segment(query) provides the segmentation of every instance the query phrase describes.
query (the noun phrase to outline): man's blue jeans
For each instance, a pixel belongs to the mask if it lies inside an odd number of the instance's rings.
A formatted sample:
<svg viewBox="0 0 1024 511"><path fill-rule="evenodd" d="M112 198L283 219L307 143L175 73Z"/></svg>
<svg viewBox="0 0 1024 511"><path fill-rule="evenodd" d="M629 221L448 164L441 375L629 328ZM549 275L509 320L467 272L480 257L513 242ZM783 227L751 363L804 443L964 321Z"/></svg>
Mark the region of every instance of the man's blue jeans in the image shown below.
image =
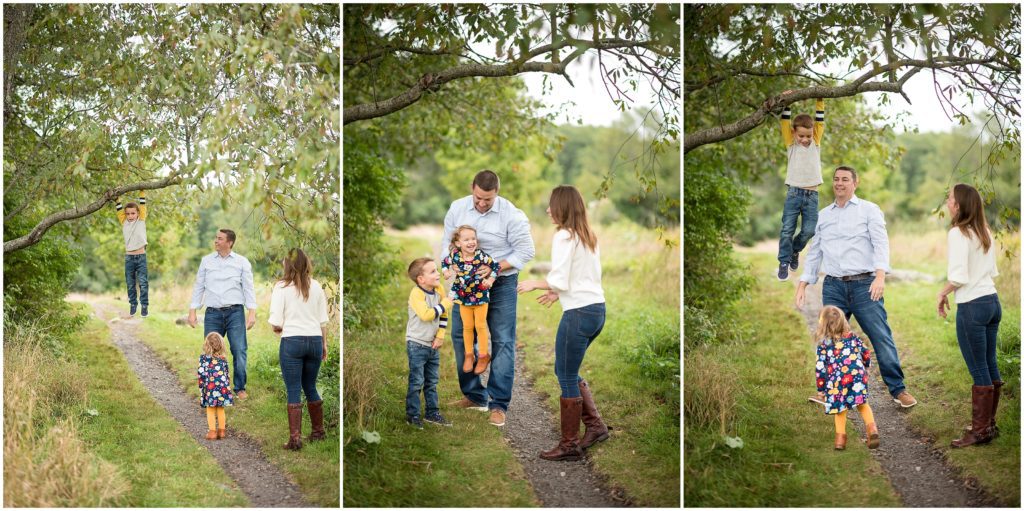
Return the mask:
<svg viewBox="0 0 1024 511"><path fill-rule="evenodd" d="M451 319L451 335L460 387L466 398L481 406L487 405L491 409L497 408L507 412L511 396L515 367L516 317L518 274L498 277L490 291L490 303L487 316L487 320L491 336L491 357L490 374L487 387L484 387L480 375L463 372L464 347L462 342L455 341L463 338L463 328L457 303L453 308ZM478 352L474 347L474 355Z"/></svg>
<svg viewBox="0 0 1024 511"><path fill-rule="evenodd" d="M204 338L211 332L217 332L228 340L233 362L233 388L236 393L246 389L247 336L245 325L245 308L240 304L231 306L223 308L207 307L204 316Z"/></svg>
<svg viewBox="0 0 1024 511"><path fill-rule="evenodd" d="M887 322L887 314L884 307L884 297L878 301L871 301L870 288L873 278L845 282L830 276L825 278L822 291L823 305L834 305L845 313L848 321L852 314L871 342L882 378L888 388L890 394L895 397L905 390L904 377L890 327Z"/></svg>
<svg viewBox="0 0 1024 511"><path fill-rule="evenodd" d="M780 232L779 249L777 257L780 263L788 263L794 254L801 252L814 234L818 216L818 192L804 189L797 187L789 186L785 200L782 218L782 228ZM797 220L802 215L801 230L795 236Z"/></svg>
<svg viewBox="0 0 1024 511"><path fill-rule="evenodd" d="M437 387L439 380L439 366L440 362L439 351L412 341L406 341L409 370L408 387L406 401L406 417L420 416L420 403L419 392L423 391L426 412L425 416L429 416L439 412Z"/></svg>
<svg viewBox="0 0 1024 511"><path fill-rule="evenodd" d="M133 308L139 303L139 297L141 300L141 305L148 308L149 303L148 298L148 274L146 253L133 255L129 254L125 254L125 276L129 302ZM138 298L136 292L136 283L138 286Z"/></svg>
<svg viewBox="0 0 1024 511"><path fill-rule="evenodd" d="M993 385L993 380L1001 380L997 365L996 348L998 329L1001 318L1001 305L996 294L991 294L957 305L956 324L957 338L963 356L972 377L974 385L983 386Z"/></svg>
<svg viewBox="0 0 1024 511"><path fill-rule="evenodd" d="M279 349L279 361L283 379L286 387L288 404L301 404L301 392L305 393L307 403L321 400L315 385L321 363L321 359L323 352L323 336L291 336L281 338Z"/></svg>
<svg viewBox="0 0 1024 511"><path fill-rule="evenodd" d="M605 322L605 303L598 303L564 311L556 333L555 352L555 365L554 370L560 386L562 398L574 398L581 397L578 384L581 380L579 372L586 350L602 330Z"/></svg>

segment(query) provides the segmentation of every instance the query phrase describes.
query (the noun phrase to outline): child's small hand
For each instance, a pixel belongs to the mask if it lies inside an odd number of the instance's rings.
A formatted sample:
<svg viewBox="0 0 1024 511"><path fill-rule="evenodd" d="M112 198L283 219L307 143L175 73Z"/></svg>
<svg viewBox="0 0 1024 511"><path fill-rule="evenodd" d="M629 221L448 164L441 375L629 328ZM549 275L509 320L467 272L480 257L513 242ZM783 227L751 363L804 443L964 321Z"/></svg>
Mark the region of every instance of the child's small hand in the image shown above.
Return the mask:
<svg viewBox="0 0 1024 511"><path fill-rule="evenodd" d="M443 274L446 281L450 281L453 279L454 275L454 271L450 268L445 270L444 270Z"/></svg>
<svg viewBox="0 0 1024 511"><path fill-rule="evenodd" d="M453 304L453 297L449 296L442 299L441 304L445 311L451 311Z"/></svg>
<svg viewBox="0 0 1024 511"><path fill-rule="evenodd" d="M491 288L496 279L492 276L488 278L481 282L481 289L486 289L484 290Z"/></svg>
<svg viewBox="0 0 1024 511"><path fill-rule="evenodd" d="M435 337L432 343L431 347L436 350L437 349L443 344L443 338L437 337Z"/></svg>

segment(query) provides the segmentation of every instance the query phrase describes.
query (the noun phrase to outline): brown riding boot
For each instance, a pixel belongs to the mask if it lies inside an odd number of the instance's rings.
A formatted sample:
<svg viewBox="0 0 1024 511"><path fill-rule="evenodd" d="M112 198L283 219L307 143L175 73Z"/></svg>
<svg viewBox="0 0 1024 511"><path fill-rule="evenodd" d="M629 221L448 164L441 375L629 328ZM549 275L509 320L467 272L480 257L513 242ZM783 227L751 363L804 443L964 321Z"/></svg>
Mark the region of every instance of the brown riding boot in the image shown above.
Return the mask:
<svg viewBox="0 0 1024 511"><path fill-rule="evenodd" d="M307 438L308 441L317 441L325 439L325 432L323 424L323 404L322 399L314 402L307 402L307 406L309 413L312 426L311 434Z"/></svg>
<svg viewBox="0 0 1024 511"><path fill-rule="evenodd" d="M585 449L598 442L606 440L609 436L609 429L602 420L594 402L588 383L584 380L580 380L578 385L583 401L581 418L583 423L586 427L586 433L580 437L579 446L581 449Z"/></svg>
<svg viewBox="0 0 1024 511"><path fill-rule="evenodd" d="M582 398L560 398L560 420L561 438L559 443L554 449L539 453L542 459L553 461L572 461L579 460L583 455L578 443L578 439L583 400Z"/></svg>
<svg viewBox="0 0 1024 511"><path fill-rule="evenodd" d="M991 422L992 403L994 392L994 386L980 386L974 385L972 389L972 429L964 433L963 437L951 442L951 448L959 448L977 444L988 443L993 438L989 429Z"/></svg>
<svg viewBox="0 0 1024 511"><path fill-rule="evenodd" d="M991 420L989 428L989 432L993 439L997 438L1000 432L995 420L1001 393L1001 388L1004 384L1004 382L1000 380L993 380L993 386L994 388L991 412ZM972 425L968 425L963 428L963 432L968 432L973 430Z"/></svg>
<svg viewBox="0 0 1024 511"><path fill-rule="evenodd" d="M283 447L284 449L295 450L301 449L302 445L301 436L302 408L302 403L297 403L293 404L289 403L287 407L289 430L289 441Z"/></svg>

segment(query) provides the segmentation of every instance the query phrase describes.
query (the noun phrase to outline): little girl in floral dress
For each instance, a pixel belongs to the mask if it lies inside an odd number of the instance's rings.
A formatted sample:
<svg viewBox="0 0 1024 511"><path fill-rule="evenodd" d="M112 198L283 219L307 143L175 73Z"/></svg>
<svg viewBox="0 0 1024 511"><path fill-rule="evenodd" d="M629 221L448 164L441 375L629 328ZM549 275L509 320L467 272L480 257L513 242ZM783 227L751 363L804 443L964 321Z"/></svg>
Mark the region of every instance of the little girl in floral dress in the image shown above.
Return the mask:
<svg viewBox="0 0 1024 511"><path fill-rule="evenodd" d="M449 255L443 259L441 267L446 280L451 282L451 298L459 307L463 330L464 354L463 373L483 374L489 364L489 333L486 319L489 305L489 290L497 278L500 267L499 263L480 249L475 228L468 225L462 225L455 229L452 236ZM487 278L482 278L476 273L481 266L490 266L491 272ZM475 331L479 355L475 359L475 368L473 345Z"/></svg>
<svg viewBox="0 0 1024 511"><path fill-rule="evenodd" d="M837 451L845 449L847 436L846 431L847 410L856 407L864 421L867 438L866 443L870 450L879 447L879 435L868 400L868 376L867 369L870 364L870 353L860 338L852 332L845 315L840 309L834 306L825 306L820 313L819 325L814 337L821 340L817 346L816 379L818 392L825 395L825 413L835 415L836 438L834 447Z"/></svg>
<svg viewBox="0 0 1024 511"><path fill-rule="evenodd" d="M224 407L233 405L233 398L230 388L229 367L227 362L223 338L216 332L212 332L206 336L203 346L203 353L199 358L199 365L197 370L199 387L201 393L200 404L206 411L209 431L206 436L207 441L226 438L225 412Z"/></svg>

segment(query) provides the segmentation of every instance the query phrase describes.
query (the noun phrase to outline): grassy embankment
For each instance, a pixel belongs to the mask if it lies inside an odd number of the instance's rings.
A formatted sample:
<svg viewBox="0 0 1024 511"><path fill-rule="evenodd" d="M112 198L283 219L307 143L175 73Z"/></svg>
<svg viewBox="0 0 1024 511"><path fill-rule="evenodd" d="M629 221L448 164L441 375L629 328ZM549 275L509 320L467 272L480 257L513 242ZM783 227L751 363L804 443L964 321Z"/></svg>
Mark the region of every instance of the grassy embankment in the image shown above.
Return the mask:
<svg viewBox="0 0 1024 511"><path fill-rule="evenodd" d="M793 285L775 282L772 269L777 264L771 254L744 253L739 256L749 263L757 281L750 295L742 299L747 337L686 353L686 402L688 421L685 433L687 503L691 505L750 506L811 506L830 501L839 491L844 493L845 505L892 506L899 502L862 443L854 443L842 454L832 451L833 423L804 401L812 387L812 345L803 319L792 305ZM1008 505L1019 506L1019 236L1008 242L1014 247L1015 259L1001 259L997 285L1003 305L1003 321L1000 332L1000 368L1007 383L998 419L1004 435L986 447L950 451L947 444L969 419L969 394L970 378L957 346L953 316L944 322L935 314L935 298L940 284L919 282L889 282L886 291L886 306L909 386L921 404L907 414L908 423L926 436L936 439L936 447L945 451L950 461ZM917 270L938 277L945 274L945 237L939 233L891 236L891 260L893 268ZM725 446L722 434L743 438L744 446L738 450ZM843 492L852 487L861 491Z"/></svg>
<svg viewBox="0 0 1024 511"><path fill-rule="evenodd" d="M215 507L245 506L249 503L205 448L200 447L148 393L134 376L119 350L110 341L109 327L101 321L92 317L80 333L74 335L58 356L42 347L45 333L14 327L5 330L4 357L4 506L53 507L188 507L201 505Z"/></svg>
<svg viewBox="0 0 1024 511"><path fill-rule="evenodd" d="M350 332L346 337L345 505L435 505L454 506L479 505L480 491L492 496L487 505L517 506L538 504L520 466L502 440L499 429L488 425L484 413L450 409L444 404L460 398L450 346L441 349L441 384L439 390L443 413L455 423L455 428L412 431L404 423L404 400L407 370L402 338L405 324L405 303L411 283L403 276L395 277L384 324L373 331ZM678 252L659 249L640 258L633 249L630 256L610 263L608 258L636 246L653 249L657 244L650 233L631 237L623 230L612 233L598 230L608 238L602 245L610 314L604 331L587 355L583 369L607 421L616 428L611 440L592 448L591 454L599 471L609 476L611 485L622 487L641 505L678 505L678 397ZM552 371L554 331L560 315L557 304L550 311L536 304L533 295L521 297L518 323L519 343L525 345L526 368L537 389L546 395L553 412L557 410L558 389ZM637 352L652 364L671 358L677 364L668 368L677 378L654 383L626 361ZM403 260L430 254L436 241L400 236ZM637 274L648 283L646 296L666 297L657 304L628 293ZM547 259L551 230L538 229L533 232L541 258ZM361 429L380 432L384 440L378 446L360 441ZM446 480L450 487L466 488L466 492L444 492L438 485ZM494 490L496 472L512 476L501 480L502 488ZM672 349L671 335L676 337L674 355L663 353ZM652 270L669 271L652 277Z"/></svg>

